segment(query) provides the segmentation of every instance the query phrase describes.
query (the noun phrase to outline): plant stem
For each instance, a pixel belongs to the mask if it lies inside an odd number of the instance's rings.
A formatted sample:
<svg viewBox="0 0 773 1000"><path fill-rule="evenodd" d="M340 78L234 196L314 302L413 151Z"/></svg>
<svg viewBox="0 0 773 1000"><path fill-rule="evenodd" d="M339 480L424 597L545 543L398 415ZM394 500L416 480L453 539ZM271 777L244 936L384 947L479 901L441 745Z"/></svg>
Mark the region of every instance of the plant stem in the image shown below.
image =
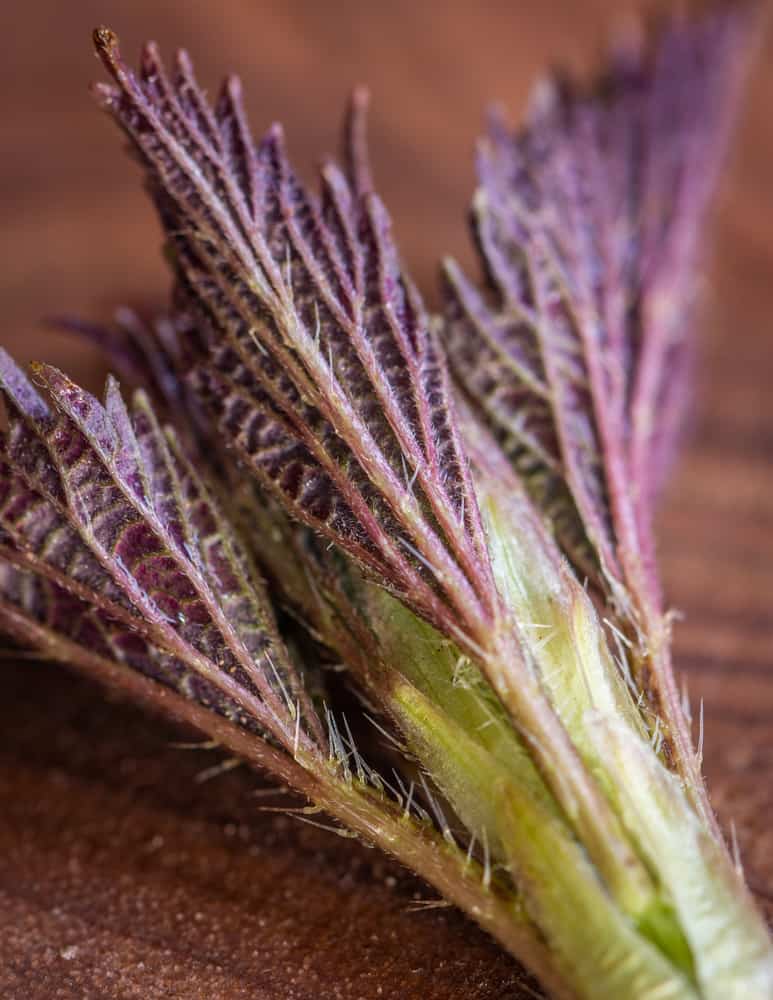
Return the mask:
<svg viewBox="0 0 773 1000"><path fill-rule="evenodd" d="M412 735L413 744L422 747L422 757L466 824L473 830L485 821L482 836L491 841L523 891L526 910L545 936L558 964L580 999L589 1000L640 1000L655 996L669 1000L698 1000L699 995L687 976L642 935L608 895L571 829L551 805L548 797L535 795L459 726L446 719L430 701L409 685L402 685L393 692L404 730Z"/></svg>

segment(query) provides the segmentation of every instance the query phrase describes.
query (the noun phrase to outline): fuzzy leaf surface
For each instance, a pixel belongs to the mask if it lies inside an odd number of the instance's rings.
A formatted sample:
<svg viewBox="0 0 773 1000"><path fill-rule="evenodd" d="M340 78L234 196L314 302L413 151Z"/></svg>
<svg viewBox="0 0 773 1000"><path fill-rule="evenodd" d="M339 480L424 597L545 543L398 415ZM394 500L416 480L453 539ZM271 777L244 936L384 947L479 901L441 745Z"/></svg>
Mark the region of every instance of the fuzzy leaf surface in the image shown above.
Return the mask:
<svg viewBox="0 0 773 1000"><path fill-rule="evenodd" d="M308 191L290 168L280 127L274 126L256 147L247 129L238 82L230 78L213 108L208 107L184 53L168 73L153 46L146 47L137 76L122 63L113 35L97 33L97 47L116 85L97 88L99 100L127 132L144 166L175 259L179 302L189 311L207 344L189 373L190 383L218 421L224 441L296 518L326 535L430 621L447 630L461 619L468 632L483 636L496 601L480 520L457 425L445 357L416 290L400 266L387 213L372 188L363 150L363 97L355 98L349 125L349 173L328 162L321 170L320 194Z"/></svg>
<svg viewBox="0 0 773 1000"><path fill-rule="evenodd" d="M557 78L538 86L527 125L513 134L496 115L478 153L479 186L472 205L472 224L489 287L480 289L451 261L444 268L446 343L454 373L478 411L497 434L536 499L553 520L558 537L578 567L611 586L619 601L624 587L649 600L659 592L650 554L652 502L678 436L692 353L690 329L701 248L702 225L722 161L738 88L747 25L744 11L726 9L689 22L677 19L664 29L653 51L632 38L614 52L604 76L589 91Z"/></svg>
<svg viewBox="0 0 773 1000"><path fill-rule="evenodd" d="M51 397L51 406L4 352L0 357L0 381L9 421L0 459L0 521L5 598L32 621L43 622L89 648L86 638L91 633L103 654L124 663L128 656L137 670L167 682L190 697L243 724L256 726L287 747L293 747L300 727L303 740L324 743L319 722L279 638L264 587L242 545L222 515L215 496L202 479L172 431L160 426L146 397L138 392L131 411L126 408L114 379L108 380L104 405L52 368L39 365L36 371Z"/></svg>

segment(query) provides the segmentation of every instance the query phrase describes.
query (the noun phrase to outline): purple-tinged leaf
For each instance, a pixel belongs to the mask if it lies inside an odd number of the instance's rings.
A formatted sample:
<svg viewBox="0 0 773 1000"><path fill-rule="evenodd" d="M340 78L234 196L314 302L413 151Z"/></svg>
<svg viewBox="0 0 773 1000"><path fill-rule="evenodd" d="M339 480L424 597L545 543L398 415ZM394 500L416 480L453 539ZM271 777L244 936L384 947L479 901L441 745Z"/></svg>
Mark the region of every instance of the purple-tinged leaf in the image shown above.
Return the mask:
<svg viewBox="0 0 773 1000"><path fill-rule="evenodd" d="M175 662L170 675L183 693L220 707L221 712L235 718L235 708L289 749L300 739L325 746L321 726L279 638L265 590L244 548L221 514L213 496L172 432L161 429L145 396L139 392L131 413L126 409L115 382L109 379L104 406L51 367L39 366L37 372L54 402L50 408L7 355L0 355L0 380L10 425L0 461L0 519L2 560L21 574L17 589L7 596L28 616L40 622L53 614L61 630L79 643L81 634L64 629L58 610L66 594L83 609L77 616L84 629L103 631L106 658L126 644L138 651L136 667L159 678L154 664ZM302 735L298 737L297 712L302 713ZM8 587L16 586L11 572Z"/></svg>
<svg viewBox="0 0 773 1000"><path fill-rule="evenodd" d="M650 565L652 500L677 434L691 352L689 329L699 256L701 226L722 160L737 93L747 24L746 12L723 10L696 21L674 21L663 32L653 53L634 41L617 50L600 84L586 92L563 81L549 80L538 87L526 127L512 135L497 117L478 153L479 188L473 201L472 220L491 294L483 295L450 263L445 267L446 343L456 377L485 420L493 428L535 496L557 523L557 534L574 561L588 570L588 541L598 557L601 574L621 602L626 588L639 600L658 601L658 585Z"/></svg>
<svg viewBox="0 0 773 1000"><path fill-rule="evenodd" d="M364 95L356 96L348 126L350 177L329 163L321 171L321 196L308 192L291 170L280 128L274 125L256 149L248 133L237 82L229 80L213 110L207 107L184 53L168 74L153 46L146 47L137 77L121 61L114 35L99 31L95 44L116 85L97 88L98 99L128 134L145 167L176 264L179 300L207 339L207 347L190 371L189 382L217 419L224 439L292 514L339 545L419 612L445 631L461 631L479 640L488 633L497 602L476 502L456 424L444 356L417 293L401 269L385 209L373 191L364 144Z"/></svg>

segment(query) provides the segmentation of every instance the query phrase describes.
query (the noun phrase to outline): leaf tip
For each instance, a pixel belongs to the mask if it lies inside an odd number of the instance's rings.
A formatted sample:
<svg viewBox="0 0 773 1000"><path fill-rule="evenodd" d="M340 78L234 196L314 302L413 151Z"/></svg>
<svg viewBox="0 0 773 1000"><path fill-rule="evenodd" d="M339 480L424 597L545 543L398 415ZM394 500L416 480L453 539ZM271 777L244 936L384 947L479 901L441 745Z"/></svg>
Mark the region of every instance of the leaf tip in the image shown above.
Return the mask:
<svg viewBox="0 0 773 1000"><path fill-rule="evenodd" d="M105 26L99 26L92 32L92 39L96 55L100 60L107 72L117 83L121 84L125 71L122 60L118 35L111 29ZM91 92L103 110L111 110L117 94L112 86L99 82L91 85Z"/></svg>
<svg viewBox="0 0 773 1000"><path fill-rule="evenodd" d="M284 155L286 142L284 128L280 122L273 122L267 130L261 142L261 146L270 150L276 155Z"/></svg>
<svg viewBox="0 0 773 1000"><path fill-rule="evenodd" d="M367 85L363 84L357 84L353 90L350 98L351 108L362 113L367 113L370 102L370 91Z"/></svg>
<svg viewBox="0 0 773 1000"><path fill-rule="evenodd" d="M241 102L243 95L243 89L241 79L237 74L229 74L225 79L223 86L224 91L234 103Z"/></svg>
<svg viewBox="0 0 773 1000"><path fill-rule="evenodd" d="M350 176L357 195L362 196L374 190L367 138L368 116L370 101L370 91L363 85L357 85L351 95L346 118L344 143Z"/></svg>
<svg viewBox="0 0 773 1000"><path fill-rule="evenodd" d="M102 25L95 28L92 33L93 44L98 54L102 55L105 54L112 55L117 54L119 46L119 40L117 35L113 30L106 26Z"/></svg>
<svg viewBox="0 0 773 1000"><path fill-rule="evenodd" d="M180 48L175 53L175 63L178 69L182 71L187 75L192 75L193 71L193 62L188 50L184 48Z"/></svg>

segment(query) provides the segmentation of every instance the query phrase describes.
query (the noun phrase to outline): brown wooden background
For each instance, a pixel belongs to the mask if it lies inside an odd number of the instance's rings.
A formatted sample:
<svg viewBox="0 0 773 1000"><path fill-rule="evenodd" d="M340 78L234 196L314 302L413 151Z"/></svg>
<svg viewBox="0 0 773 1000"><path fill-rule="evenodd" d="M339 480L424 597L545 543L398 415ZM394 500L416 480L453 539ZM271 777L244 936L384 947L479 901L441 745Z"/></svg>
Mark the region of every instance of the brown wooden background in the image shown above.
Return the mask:
<svg viewBox="0 0 773 1000"><path fill-rule="evenodd" d="M0 667L0 993L10 1000L121 998L207 1000L290 998L499 998L524 996L517 967L453 911L417 908L413 899L432 894L374 852L259 809L254 775L238 770L201 784L194 778L218 756L171 746L181 734L124 706L106 703L99 691L52 666L8 659ZM523 107L530 79L550 60L586 69L622 5L611 0L514 0L507 2L262 3L252 0L166 2L101 0L15 0L0 12L0 287L4 342L22 361L43 356L96 388L104 372L98 356L39 326L42 315L65 311L104 319L115 302L158 303L166 290L156 225L112 127L92 107L85 84L100 73L88 44L90 27L104 21L119 31L127 55L146 37L190 48L209 87L230 68L242 73L256 132L276 118L285 122L296 163L303 169L335 146L341 105L352 83L368 81L374 94L372 137L379 184L395 219L404 257L430 299L440 250L469 259L464 214L472 183L471 146L486 101L501 98L516 117ZM767 41L753 79L746 114L718 213L716 258L707 285L702 369L693 436L660 520L661 555L669 598L687 616L676 632L677 663L688 674L693 704L705 698L707 772L723 822L735 821L750 880L763 897L773 891L773 418L773 121L773 46Z"/></svg>

